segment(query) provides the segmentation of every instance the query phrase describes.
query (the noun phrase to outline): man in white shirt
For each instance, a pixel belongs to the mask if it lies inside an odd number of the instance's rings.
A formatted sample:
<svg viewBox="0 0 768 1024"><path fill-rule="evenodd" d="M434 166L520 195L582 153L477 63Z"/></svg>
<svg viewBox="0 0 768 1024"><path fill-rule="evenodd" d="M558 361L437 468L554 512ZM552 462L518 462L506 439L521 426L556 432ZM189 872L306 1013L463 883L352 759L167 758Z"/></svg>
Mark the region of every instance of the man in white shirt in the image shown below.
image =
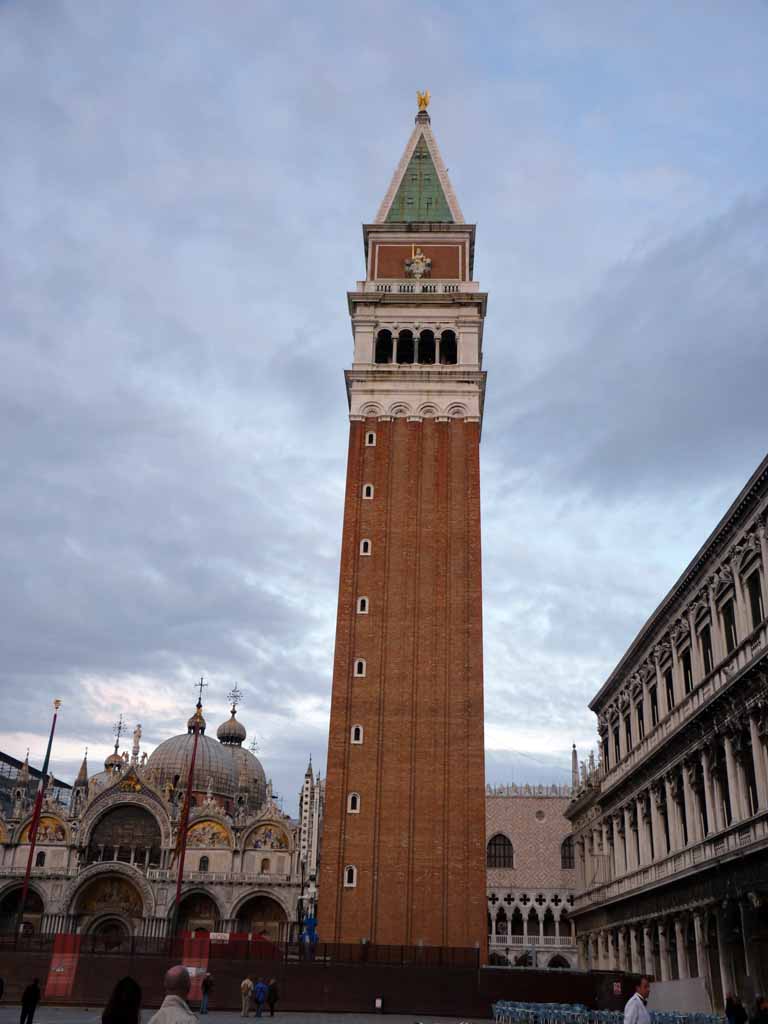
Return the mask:
<svg viewBox="0 0 768 1024"><path fill-rule="evenodd" d="M650 983L648 977L643 975L636 981L635 991L626 1004L624 1012L624 1024L650 1024L650 1016L647 1006L648 997L650 992Z"/></svg>
<svg viewBox="0 0 768 1024"><path fill-rule="evenodd" d="M198 1018L190 1009L186 1001L191 985L191 978L187 969L180 965L169 968L164 978L165 999L158 1010L150 1019L149 1024L197 1024Z"/></svg>

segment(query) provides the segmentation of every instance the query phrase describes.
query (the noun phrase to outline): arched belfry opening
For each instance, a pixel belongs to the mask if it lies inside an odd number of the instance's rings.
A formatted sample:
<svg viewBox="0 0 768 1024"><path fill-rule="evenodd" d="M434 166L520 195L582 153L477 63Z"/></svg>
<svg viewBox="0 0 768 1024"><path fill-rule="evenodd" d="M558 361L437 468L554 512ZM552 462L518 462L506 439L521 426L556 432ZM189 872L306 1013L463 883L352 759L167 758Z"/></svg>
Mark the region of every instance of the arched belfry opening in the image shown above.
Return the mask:
<svg viewBox="0 0 768 1024"><path fill-rule="evenodd" d="M430 330L423 330L419 336L418 349L418 362L422 365L433 365L435 362L436 346L434 332Z"/></svg>
<svg viewBox="0 0 768 1024"><path fill-rule="evenodd" d="M376 337L374 359L375 363L380 364L391 364L393 360L393 339L392 334L389 330L383 329L378 332Z"/></svg>
<svg viewBox="0 0 768 1024"><path fill-rule="evenodd" d="M397 343L397 363L401 365L406 364L413 364L415 356L415 345L413 332L410 330L402 330L398 336Z"/></svg>
<svg viewBox="0 0 768 1024"><path fill-rule="evenodd" d="M452 365L457 363L457 341L455 332L451 330L444 330L440 338L440 365Z"/></svg>

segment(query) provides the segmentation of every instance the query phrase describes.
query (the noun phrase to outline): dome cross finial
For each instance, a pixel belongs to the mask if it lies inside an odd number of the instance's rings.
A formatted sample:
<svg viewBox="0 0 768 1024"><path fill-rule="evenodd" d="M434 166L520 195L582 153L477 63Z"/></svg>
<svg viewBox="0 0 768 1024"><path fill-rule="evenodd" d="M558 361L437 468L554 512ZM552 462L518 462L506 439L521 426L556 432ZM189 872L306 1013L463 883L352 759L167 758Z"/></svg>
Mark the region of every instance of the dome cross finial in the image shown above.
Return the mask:
<svg viewBox="0 0 768 1024"><path fill-rule="evenodd" d="M196 689L198 689L198 701L197 705L200 709L202 706L202 697L203 689L209 685L204 682L204 677L201 676L199 683L195 684Z"/></svg>
<svg viewBox="0 0 768 1024"><path fill-rule="evenodd" d="M119 745L120 738L124 730L124 725L123 714L121 713L117 722L116 721L113 727L115 738L114 752L117 753Z"/></svg>
<svg viewBox="0 0 768 1024"><path fill-rule="evenodd" d="M231 702L232 706L231 711L233 715L237 708L238 704L242 702L243 694L235 683L231 690L227 695L227 699Z"/></svg>

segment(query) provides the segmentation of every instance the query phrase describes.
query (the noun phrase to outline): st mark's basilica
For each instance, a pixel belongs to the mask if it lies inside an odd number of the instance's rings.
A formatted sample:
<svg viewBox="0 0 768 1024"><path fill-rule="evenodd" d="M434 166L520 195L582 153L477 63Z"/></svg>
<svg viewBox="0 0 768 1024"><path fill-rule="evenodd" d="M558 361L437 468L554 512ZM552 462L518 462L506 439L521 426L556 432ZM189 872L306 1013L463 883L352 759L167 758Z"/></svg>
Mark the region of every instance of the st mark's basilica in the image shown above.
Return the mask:
<svg viewBox="0 0 768 1024"><path fill-rule="evenodd" d="M91 772L85 757L73 787L50 785L39 823L32 880L21 927L29 933L78 933L96 937L112 948L133 937L164 937L172 926L177 871L178 835L194 740L194 715L185 730L163 742L149 755L141 750L141 726L134 728L131 750L119 751L120 727L114 748L99 771ZM313 910L324 784L309 763L299 795L299 819L292 819L280 809L261 762L245 744L247 734L233 701L230 717L219 725L213 739L203 718L197 747L191 793L183 891L175 927L181 932L226 932L278 941L293 939L304 912ZM6 790L5 812L0 811L0 931L14 927L29 850L29 831L36 784L27 761L13 773L13 785Z"/></svg>

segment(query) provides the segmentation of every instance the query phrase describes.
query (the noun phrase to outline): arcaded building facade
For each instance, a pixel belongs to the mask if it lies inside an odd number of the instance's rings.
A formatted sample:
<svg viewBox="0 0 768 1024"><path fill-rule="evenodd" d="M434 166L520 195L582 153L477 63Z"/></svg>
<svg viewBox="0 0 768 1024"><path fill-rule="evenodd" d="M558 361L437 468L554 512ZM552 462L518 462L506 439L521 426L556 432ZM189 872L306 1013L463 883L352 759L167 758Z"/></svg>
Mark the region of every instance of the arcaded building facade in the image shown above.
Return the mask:
<svg viewBox="0 0 768 1024"><path fill-rule="evenodd" d="M193 744L194 716L186 731L161 743L149 756L141 750L141 727L134 730L132 749L118 753L119 739L102 769L92 774L85 759L66 803L61 788L49 790L39 823L31 884L21 927L28 933L77 933L92 937L110 948L119 948L137 937L164 937L172 928L177 872L178 833ZM300 918L314 889L322 816L323 784L309 765L301 788L299 821L289 818L278 806L259 759L244 745L246 734L233 706L230 718L219 726L216 740L203 731L199 738L192 787L184 877L176 928L181 932L226 932L280 942L297 937ZM26 762L14 777L11 807L0 818L0 932L15 930L22 882L28 859L34 795Z"/></svg>
<svg viewBox="0 0 768 1024"><path fill-rule="evenodd" d="M574 900L575 866L574 849L570 823L565 816L572 792L571 786L519 785L487 786L486 800L488 933L490 963L498 965L564 968L577 967L575 928L571 913Z"/></svg>
<svg viewBox="0 0 768 1024"><path fill-rule="evenodd" d="M634 641L590 705L596 715L600 739L600 762L586 773L567 814L573 824L576 846L577 888L574 909L582 965L645 970L664 981L702 977L714 1006L722 1007L724 992L740 990L745 994L768 991L768 675L767 568L768 463L765 459Z"/></svg>
<svg viewBox="0 0 768 1024"><path fill-rule="evenodd" d="M327 791L319 904L319 932L324 940L486 949L482 617L479 448L485 386L482 350L486 297L473 277L475 228L465 221L443 164L423 98L415 126L374 222L363 227L366 276L348 296L354 347L352 367L346 373L350 426L328 753Z"/></svg>

